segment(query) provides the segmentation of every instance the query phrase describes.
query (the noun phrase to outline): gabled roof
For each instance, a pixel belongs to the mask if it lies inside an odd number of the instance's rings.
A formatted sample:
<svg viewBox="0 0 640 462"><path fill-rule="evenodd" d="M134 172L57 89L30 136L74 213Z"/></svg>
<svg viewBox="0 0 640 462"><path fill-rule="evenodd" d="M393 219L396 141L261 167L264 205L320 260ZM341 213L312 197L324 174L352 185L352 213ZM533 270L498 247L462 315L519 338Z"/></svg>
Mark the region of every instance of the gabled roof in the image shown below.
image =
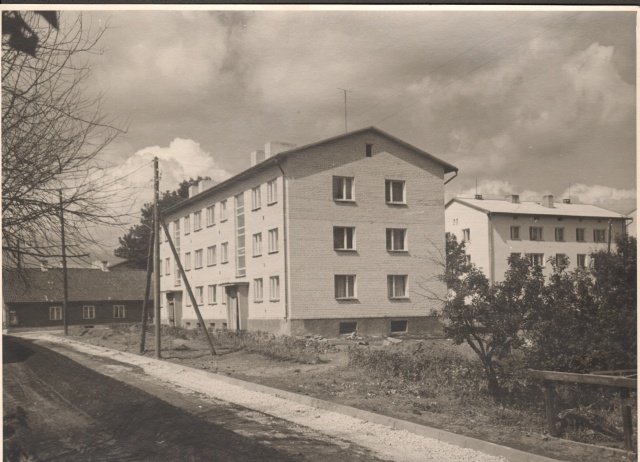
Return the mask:
<svg viewBox="0 0 640 462"><path fill-rule="evenodd" d="M553 208L546 207L536 202L526 202L514 203L504 200L482 199L453 198L446 204L447 209L452 203L456 202L461 204L486 213L510 214L533 215L544 215L573 217L612 218L626 218L622 214L614 212L590 204L555 203Z"/></svg>
<svg viewBox="0 0 640 462"><path fill-rule="evenodd" d="M239 173L192 197L173 206L162 212L162 215L167 215L188 205L198 200L211 195L229 185L241 179L243 179L272 165L276 165L282 160L289 156L321 145L368 132L374 133L380 136L384 137L437 163L444 167L444 173L458 172L458 168L404 141L377 128L372 126L343 134L287 150L269 158Z"/></svg>
<svg viewBox="0 0 640 462"><path fill-rule="evenodd" d="M68 268L68 301L76 301L143 300L146 281L146 271L136 270L124 270L104 272L99 269ZM2 279L3 303L42 302L61 302L63 298L63 274L61 268L53 268L43 271L39 268L23 268L21 277L15 270L3 269Z"/></svg>

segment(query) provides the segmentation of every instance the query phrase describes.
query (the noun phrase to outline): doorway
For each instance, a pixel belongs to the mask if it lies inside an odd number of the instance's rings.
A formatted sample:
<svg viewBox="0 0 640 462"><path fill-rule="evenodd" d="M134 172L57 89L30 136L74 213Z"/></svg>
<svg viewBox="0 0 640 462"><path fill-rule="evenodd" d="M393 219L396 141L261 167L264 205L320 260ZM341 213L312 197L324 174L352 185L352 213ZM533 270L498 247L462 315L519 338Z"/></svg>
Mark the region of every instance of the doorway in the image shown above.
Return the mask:
<svg viewBox="0 0 640 462"><path fill-rule="evenodd" d="M248 284L243 284L241 285L230 285L225 287L227 300L227 315L228 329L233 330L247 330L248 308Z"/></svg>

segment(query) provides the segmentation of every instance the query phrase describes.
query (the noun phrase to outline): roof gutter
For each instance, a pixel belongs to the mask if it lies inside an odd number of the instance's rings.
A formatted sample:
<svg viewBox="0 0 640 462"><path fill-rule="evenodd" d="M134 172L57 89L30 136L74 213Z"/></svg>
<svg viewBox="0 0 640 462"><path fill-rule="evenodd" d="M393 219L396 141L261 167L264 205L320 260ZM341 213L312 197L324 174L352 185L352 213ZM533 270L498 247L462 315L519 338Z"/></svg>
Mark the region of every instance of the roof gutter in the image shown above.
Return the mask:
<svg viewBox="0 0 640 462"><path fill-rule="evenodd" d="M458 170L455 170L454 173L454 175L450 178L444 182L444 185L448 184L451 181L456 177L458 176Z"/></svg>

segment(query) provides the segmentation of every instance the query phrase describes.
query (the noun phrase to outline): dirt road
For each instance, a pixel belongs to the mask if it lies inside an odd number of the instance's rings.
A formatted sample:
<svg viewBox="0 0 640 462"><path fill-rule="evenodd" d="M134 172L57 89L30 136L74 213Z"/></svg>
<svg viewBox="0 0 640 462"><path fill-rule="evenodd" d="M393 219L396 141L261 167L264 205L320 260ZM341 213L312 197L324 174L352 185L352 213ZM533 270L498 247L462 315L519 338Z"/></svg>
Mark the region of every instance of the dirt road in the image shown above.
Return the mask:
<svg viewBox="0 0 640 462"><path fill-rule="evenodd" d="M208 400L196 393L186 395L148 379L139 368L105 358L76 357L72 359L26 340L3 336L3 351L4 455L10 460L19 460L21 455L36 460L89 461L93 460L134 461L272 461L305 460L311 461L380 460L368 450L345 441L337 440L285 421L260 414L256 415L246 408ZM92 362L92 369L83 366L77 360ZM119 379L106 376L93 369L101 370Z"/></svg>

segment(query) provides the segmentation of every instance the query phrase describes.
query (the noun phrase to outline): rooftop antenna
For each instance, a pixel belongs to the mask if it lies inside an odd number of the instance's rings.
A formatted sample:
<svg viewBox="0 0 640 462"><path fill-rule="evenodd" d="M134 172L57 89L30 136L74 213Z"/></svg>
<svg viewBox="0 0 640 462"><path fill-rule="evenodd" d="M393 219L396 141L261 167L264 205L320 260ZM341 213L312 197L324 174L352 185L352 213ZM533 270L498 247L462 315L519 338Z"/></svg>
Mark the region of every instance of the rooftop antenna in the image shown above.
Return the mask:
<svg viewBox="0 0 640 462"><path fill-rule="evenodd" d="M345 129L345 133L349 132L348 131L347 122L347 92L353 92L350 90L340 88L337 89L344 91L344 115Z"/></svg>

